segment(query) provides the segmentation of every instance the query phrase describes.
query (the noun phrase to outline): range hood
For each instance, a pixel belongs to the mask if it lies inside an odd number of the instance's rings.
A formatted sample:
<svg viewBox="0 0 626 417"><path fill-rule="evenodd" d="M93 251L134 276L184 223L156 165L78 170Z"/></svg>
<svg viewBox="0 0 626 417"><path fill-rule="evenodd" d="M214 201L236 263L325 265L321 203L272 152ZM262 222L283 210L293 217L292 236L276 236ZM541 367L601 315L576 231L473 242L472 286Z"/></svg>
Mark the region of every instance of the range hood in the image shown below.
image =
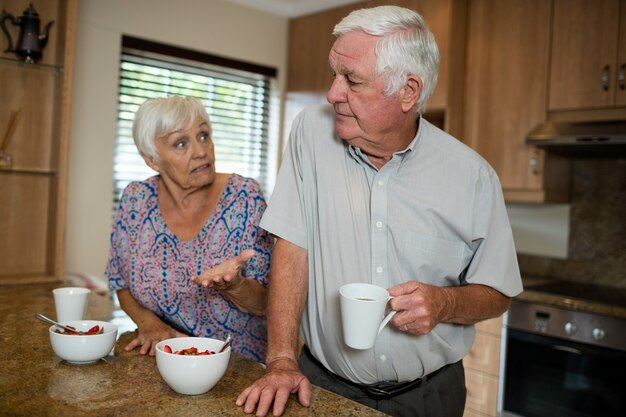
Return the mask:
<svg viewBox="0 0 626 417"><path fill-rule="evenodd" d="M615 121L572 123L567 123L547 121L534 128L526 137L526 143L542 148L555 153L580 157L626 157L626 121Z"/></svg>

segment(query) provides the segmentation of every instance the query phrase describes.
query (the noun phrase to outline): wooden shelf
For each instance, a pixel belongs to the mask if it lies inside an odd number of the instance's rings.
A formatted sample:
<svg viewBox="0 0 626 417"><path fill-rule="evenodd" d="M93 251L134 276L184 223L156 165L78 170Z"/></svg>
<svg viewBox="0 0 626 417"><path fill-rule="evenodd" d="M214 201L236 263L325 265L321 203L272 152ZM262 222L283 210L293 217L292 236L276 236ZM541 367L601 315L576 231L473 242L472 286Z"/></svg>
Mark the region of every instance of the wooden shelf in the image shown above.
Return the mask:
<svg viewBox="0 0 626 417"><path fill-rule="evenodd" d="M64 70L63 66L50 64L40 63L28 63L14 58L6 57L0 57L0 64L6 66L10 66L19 68L22 70L42 71L49 72L55 74L63 74Z"/></svg>
<svg viewBox="0 0 626 417"><path fill-rule="evenodd" d="M35 4L42 23L54 21L41 61L34 63L27 63L19 59L13 53L0 52L0 90L2 94L2 105L0 109L0 133L6 128L12 113L19 110L19 117L6 150L12 160L11 164L0 167L0 193L3 197L3 202L0 206L0 228L4 236L0 243L0 284L26 284L63 281L64 272L68 150L69 145L72 85L77 8L77 0L51 0ZM15 15L28 8L29 0L4 0L1 5L4 10ZM10 26L11 35L17 38L17 28Z"/></svg>
<svg viewBox="0 0 626 417"><path fill-rule="evenodd" d="M10 167L12 168L0 168L0 174L25 174L36 175L55 176L59 175L57 170L27 169L29 168L16 168Z"/></svg>

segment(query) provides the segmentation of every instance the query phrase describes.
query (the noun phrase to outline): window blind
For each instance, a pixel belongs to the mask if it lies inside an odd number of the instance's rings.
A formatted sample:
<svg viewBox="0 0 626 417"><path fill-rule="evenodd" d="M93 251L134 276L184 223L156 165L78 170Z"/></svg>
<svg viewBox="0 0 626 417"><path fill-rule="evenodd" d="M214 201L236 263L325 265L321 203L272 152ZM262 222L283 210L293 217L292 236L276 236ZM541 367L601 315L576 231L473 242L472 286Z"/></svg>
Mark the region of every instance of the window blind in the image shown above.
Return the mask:
<svg viewBox="0 0 626 417"><path fill-rule="evenodd" d="M143 180L156 173L149 168L136 149L132 136L132 125L135 111L146 99L176 95L192 96L198 98L205 106L210 118L216 157L216 168L217 172L236 173L259 180L267 199L274 183L276 142L269 139L275 135L277 124L273 101L275 78L269 75L226 66L213 64L131 48L123 47L120 63L119 92L116 143L114 158L114 189L113 204L116 211L124 188L132 181Z"/></svg>

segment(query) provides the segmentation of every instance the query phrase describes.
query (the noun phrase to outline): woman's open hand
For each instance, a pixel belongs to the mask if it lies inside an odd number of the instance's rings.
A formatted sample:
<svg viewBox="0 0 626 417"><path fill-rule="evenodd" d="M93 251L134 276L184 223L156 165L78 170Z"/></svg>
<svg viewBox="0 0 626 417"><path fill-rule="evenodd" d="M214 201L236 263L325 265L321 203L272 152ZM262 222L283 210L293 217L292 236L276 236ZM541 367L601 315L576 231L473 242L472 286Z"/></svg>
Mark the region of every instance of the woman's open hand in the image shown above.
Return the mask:
<svg viewBox="0 0 626 417"><path fill-rule="evenodd" d="M240 274L243 265L250 259L256 255L256 251L252 249L248 249L243 251L237 256L226 261L204 272L199 276L192 276L191 280L205 287L220 290L229 289L241 285L244 279Z"/></svg>

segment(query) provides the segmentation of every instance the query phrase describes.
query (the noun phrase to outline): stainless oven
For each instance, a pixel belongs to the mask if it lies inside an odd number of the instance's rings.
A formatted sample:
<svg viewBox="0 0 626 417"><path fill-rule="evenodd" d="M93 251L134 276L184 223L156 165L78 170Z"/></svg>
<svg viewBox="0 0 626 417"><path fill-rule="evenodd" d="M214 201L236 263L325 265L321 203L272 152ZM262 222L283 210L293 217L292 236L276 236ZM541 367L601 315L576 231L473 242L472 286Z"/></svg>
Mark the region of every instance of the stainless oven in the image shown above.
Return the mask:
<svg viewBox="0 0 626 417"><path fill-rule="evenodd" d="M511 307L507 314L504 332L503 359L501 368L499 410L502 417L606 417L626 415L626 392L623 387L626 376L626 319L580 311L576 311L554 306L513 300Z"/></svg>

